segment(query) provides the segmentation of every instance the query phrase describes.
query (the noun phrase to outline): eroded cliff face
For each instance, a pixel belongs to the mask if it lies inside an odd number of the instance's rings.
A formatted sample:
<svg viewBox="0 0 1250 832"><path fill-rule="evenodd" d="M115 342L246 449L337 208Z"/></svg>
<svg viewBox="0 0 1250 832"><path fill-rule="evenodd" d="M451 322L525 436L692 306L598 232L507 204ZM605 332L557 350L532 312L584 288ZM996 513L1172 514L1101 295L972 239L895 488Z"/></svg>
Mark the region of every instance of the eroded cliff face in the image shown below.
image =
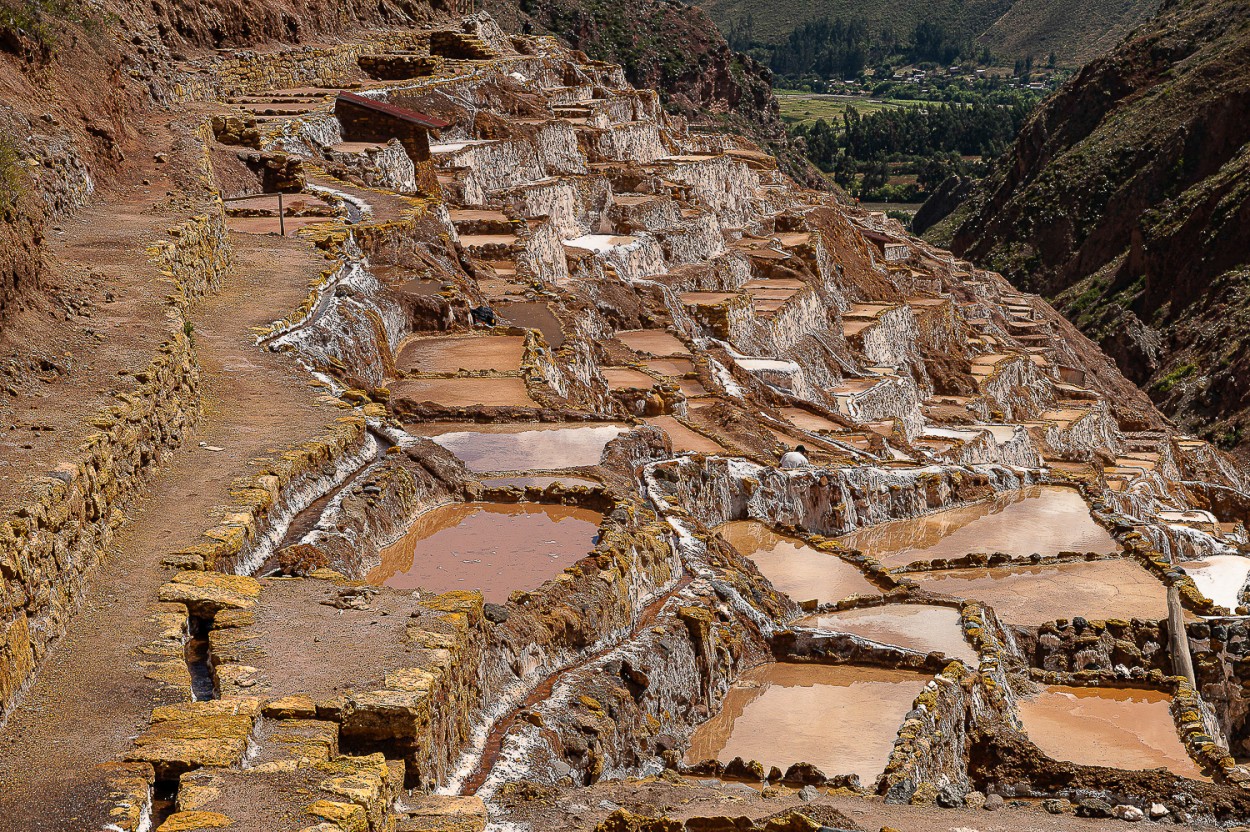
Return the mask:
<svg viewBox="0 0 1250 832"><path fill-rule="evenodd" d="M1250 52L1250 10L1242 3L1172 2L1110 55L1092 62L1041 107L1024 129L1012 151L966 201L929 234L949 241L956 251L1002 270L1017 285L1042 292L1115 358L1125 375L1147 390L1169 416L1230 448L1243 443L1242 421L1248 402L1244 379L1247 357L1239 335L1245 272L1247 198L1245 189L1250 95L1242 69Z"/></svg>

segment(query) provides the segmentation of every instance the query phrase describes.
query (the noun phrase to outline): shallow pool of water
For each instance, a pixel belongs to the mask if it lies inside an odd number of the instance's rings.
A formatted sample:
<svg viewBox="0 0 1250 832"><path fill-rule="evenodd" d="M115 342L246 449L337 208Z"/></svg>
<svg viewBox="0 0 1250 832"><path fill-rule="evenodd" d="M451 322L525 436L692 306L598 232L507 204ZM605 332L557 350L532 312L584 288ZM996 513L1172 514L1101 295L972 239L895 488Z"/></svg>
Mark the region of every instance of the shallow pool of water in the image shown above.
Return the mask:
<svg viewBox="0 0 1250 832"><path fill-rule="evenodd" d="M812 616L799 620L796 625L854 634L882 644L900 647L927 653L937 651L951 658L957 658L975 667L979 657L964 636L960 614L956 608L919 604L891 604L883 606L859 608Z"/></svg>
<svg viewBox="0 0 1250 832"><path fill-rule="evenodd" d="M605 367L600 370L611 390L623 390L634 389L649 390L660 382L651 376L636 369L625 367Z"/></svg>
<svg viewBox="0 0 1250 832"><path fill-rule="evenodd" d="M616 337L628 347L638 352L650 354L659 357L679 355L688 355L689 351L681 341L673 335L664 330L629 330L616 332Z"/></svg>
<svg viewBox="0 0 1250 832"><path fill-rule="evenodd" d="M402 539L381 551L381 563L366 575L368 583L406 589L419 587L437 592L479 589L488 602L505 603L513 590L533 590L593 550L603 515L587 509L526 503L457 503L436 508L418 517Z"/></svg>
<svg viewBox="0 0 1250 832"><path fill-rule="evenodd" d="M1047 686L1036 697L1019 700L1020 718L1031 740L1049 757L1084 765L1105 766L1133 770L1163 767L1183 777L1207 780L1185 751L1169 711L1171 696L1157 691Z"/></svg>
<svg viewBox="0 0 1250 832"><path fill-rule="evenodd" d="M1035 626L1062 618L1070 619L1077 616L1098 620L1138 618L1160 620L1167 617L1166 590L1162 583L1135 562L1126 558L1087 562L1083 561L1048 565L958 569L908 573L922 588L938 594L982 601L993 608L1005 623Z"/></svg>
<svg viewBox="0 0 1250 832"><path fill-rule="evenodd" d="M915 698L932 677L914 672L865 667L770 663L745 672L727 694L721 711L696 729L685 758L689 764L712 758L727 762L738 756L784 770L793 763L809 762L827 775L858 774L862 783L869 787L887 763L899 727Z"/></svg>
<svg viewBox="0 0 1250 832"><path fill-rule="evenodd" d="M484 486L496 488L504 488L513 487L523 489L530 487L544 488L557 483L567 487L583 486L588 487L597 487L602 484L596 480L582 477L553 475L539 476L496 477L483 479L480 481Z"/></svg>
<svg viewBox="0 0 1250 832"><path fill-rule="evenodd" d="M607 443L629 430L627 426L615 424L569 425L443 423L411 426L410 432L423 434L453 453L474 472L547 470L597 465Z"/></svg>
<svg viewBox="0 0 1250 832"><path fill-rule="evenodd" d="M1002 553L1022 557L1035 553L1054 555L1064 551L1111 553L1119 551L1119 546L1106 530L1094 521L1084 500L1075 489L1052 486L1034 486L1001 495L992 500L912 518L893 521L866 528L838 539L843 546L871 554L888 567L904 566L912 562L958 557L972 553Z"/></svg>
<svg viewBox="0 0 1250 832"><path fill-rule="evenodd" d="M1200 560L1184 562L1179 564L1185 572L1191 576L1200 592L1211 601L1233 611L1242 603L1239 597L1240 592L1250 574L1250 558L1237 555L1219 555Z"/></svg>
<svg viewBox="0 0 1250 832"><path fill-rule="evenodd" d="M674 453L693 452L712 454L724 453L725 449L720 444L685 425L672 416L664 415L655 417L649 417L643 420L646 424L661 428L668 434Z"/></svg>
<svg viewBox="0 0 1250 832"><path fill-rule="evenodd" d="M460 371L484 371L513 372L519 369L523 357L525 340L524 336L423 336L409 339L402 344L395 359L397 369L408 372L433 373L452 373Z"/></svg>
<svg viewBox="0 0 1250 832"><path fill-rule="evenodd" d="M724 523L716 529L730 545L752 560L763 575L778 589L797 601L815 600L829 602L856 595L879 595L882 591L873 584L853 565L835 556L821 552L796 539L777 534L760 521L748 520Z"/></svg>
<svg viewBox="0 0 1250 832"><path fill-rule="evenodd" d="M454 378L404 379L389 384L394 398L406 398L418 403L429 402L450 407L468 407L476 405L503 407L537 407L536 403L530 396L524 380L519 378L452 377Z"/></svg>
<svg viewBox="0 0 1250 832"><path fill-rule="evenodd" d="M557 349L563 345L565 338L559 319L554 315L546 304L538 302L521 302L506 305L497 310L508 322L516 326L539 330L549 346L553 349Z"/></svg>

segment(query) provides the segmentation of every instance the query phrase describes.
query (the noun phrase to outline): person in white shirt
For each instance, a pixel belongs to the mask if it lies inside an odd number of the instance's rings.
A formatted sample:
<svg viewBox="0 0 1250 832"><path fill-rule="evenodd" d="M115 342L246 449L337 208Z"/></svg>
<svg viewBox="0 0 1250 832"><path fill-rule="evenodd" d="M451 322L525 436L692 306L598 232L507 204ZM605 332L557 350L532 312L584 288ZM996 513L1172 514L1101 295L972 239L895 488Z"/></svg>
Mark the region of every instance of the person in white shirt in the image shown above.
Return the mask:
<svg viewBox="0 0 1250 832"><path fill-rule="evenodd" d="M784 469L794 469L808 466L810 463L806 456L806 448L802 445L798 445L795 449L784 454L780 460L780 466Z"/></svg>

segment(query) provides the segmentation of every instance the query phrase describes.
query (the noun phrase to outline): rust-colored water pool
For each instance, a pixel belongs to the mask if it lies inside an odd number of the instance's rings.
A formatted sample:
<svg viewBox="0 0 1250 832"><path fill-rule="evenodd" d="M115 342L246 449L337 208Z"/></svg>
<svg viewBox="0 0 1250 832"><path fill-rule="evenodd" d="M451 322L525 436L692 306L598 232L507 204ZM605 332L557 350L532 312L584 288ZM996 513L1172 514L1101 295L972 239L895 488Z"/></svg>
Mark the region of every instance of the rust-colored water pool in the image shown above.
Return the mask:
<svg viewBox="0 0 1250 832"><path fill-rule="evenodd" d="M1035 697L1019 699L1020 718L1030 739L1049 757L1085 765L1104 766L1131 770L1163 767L1184 778L1207 779L1184 750L1169 710L1171 697L1164 692L1105 688L1083 688L1046 685Z"/></svg>
<svg viewBox="0 0 1250 832"><path fill-rule="evenodd" d="M1166 589L1162 583L1134 561L1122 558L1108 560L1068 562L1059 564L959 569L906 573L924 589L940 594L982 601L992 607L1005 623L1035 626L1062 618L1069 619L1078 616L1096 620L1141 618L1159 620L1167 617Z"/></svg>
<svg viewBox="0 0 1250 832"><path fill-rule="evenodd" d="M482 371L513 372L519 369L523 357L525 340L523 336L447 336L421 336L409 338L401 346L395 360L397 369L408 372L433 373L453 373L461 371Z"/></svg>
<svg viewBox="0 0 1250 832"><path fill-rule="evenodd" d="M778 589L798 601L814 600L830 602L855 595L879 595L882 591L869 581L857 567L833 555L821 552L796 539L778 534L759 521L747 520L722 524L716 529L729 544L753 561L761 573Z"/></svg>
<svg viewBox="0 0 1250 832"><path fill-rule="evenodd" d="M479 589L488 602L505 603L513 590L533 590L594 550L602 515L591 510L568 506L473 502L440 506L420 516L400 540L382 550L380 563L365 576L369 583L407 589L419 587L438 592Z"/></svg>
<svg viewBox="0 0 1250 832"><path fill-rule="evenodd" d="M457 456L474 472L548 470L598 465L606 444L629 430L628 426L616 424L567 425L512 423L442 423L410 426L410 432L425 435Z"/></svg>
<svg viewBox="0 0 1250 832"><path fill-rule="evenodd" d="M885 769L898 729L915 699L932 677L911 671L842 665L769 663L745 672L728 692L720 712L697 728L684 758L691 763L714 758L726 763L738 756L785 770L790 764L808 761L827 775L857 774L867 786Z"/></svg>
<svg viewBox="0 0 1250 832"><path fill-rule="evenodd" d="M725 453L725 449L719 443L688 427L669 414L643 419L645 423L662 429L668 434L672 447L674 453L693 452L712 454Z"/></svg>
<svg viewBox="0 0 1250 832"><path fill-rule="evenodd" d="M936 651L944 653L947 657L960 659L975 667L978 661L978 655L965 638L959 611L951 607L921 604L891 604L882 606L858 608L810 616L795 623L799 625L854 634L882 644L900 647L927 653Z"/></svg>
<svg viewBox="0 0 1250 832"><path fill-rule="evenodd" d="M1119 551L1119 546L1106 530L1094 521L1084 500L1075 489L1053 486L1033 486L1001 495L992 500L917 517L893 521L866 528L839 538L841 545L871 554L888 567L904 566L910 562L959 557L971 553L1002 553L1022 557L1035 553L1051 556L1063 551L1109 553Z"/></svg>
<svg viewBox="0 0 1250 832"><path fill-rule="evenodd" d="M530 396L524 380L520 378L453 377L449 378L424 378L399 380L390 384L393 398L405 398L418 403L429 402L450 407L493 406L537 407L536 403Z"/></svg>
<svg viewBox="0 0 1250 832"><path fill-rule="evenodd" d="M617 332L616 337L627 346L636 351L660 357L679 355L688 355L689 351L683 343L673 335L663 330L627 330Z"/></svg>

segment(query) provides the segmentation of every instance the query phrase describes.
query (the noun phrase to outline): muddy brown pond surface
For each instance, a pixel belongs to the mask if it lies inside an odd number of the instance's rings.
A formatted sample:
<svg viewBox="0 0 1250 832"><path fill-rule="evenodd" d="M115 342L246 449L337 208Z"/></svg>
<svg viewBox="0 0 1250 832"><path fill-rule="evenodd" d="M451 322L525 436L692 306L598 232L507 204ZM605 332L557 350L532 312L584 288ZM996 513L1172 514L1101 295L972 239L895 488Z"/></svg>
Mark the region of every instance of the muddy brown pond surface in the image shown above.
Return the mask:
<svg viewBox="0 0 1250 832"><path fill-rule="evenodd" d="M574 425L444 423L410 427L408 431L425 435L457 456L474 472L548 470L598 465L606 444L630 429L627 425L610 424Z"/></svg>
<svg viewBox="0 0 1250 832"><path fill-rule="evenodd" d="M856 773L863 784L870 785L886 766L898 729L909 709L931 676L909 671L840 665L769 663L745 672L727 694L721 712L697 728L685 757L689 764L712 758L727 762L738 756L784 770L795 762L809 762L827 775Z"/></svg>
<svg viewBox="0 0 1250 832"><path fill-rule="evenodd" d="M603 515L584 508L527 503L511 504L474 502L440 506L418 517L403 538L382 550L380 564L365 576L369 583L407 589L419 587L438 592L475 589L481 590L487 602L504 603L513 590L533 590L593 550Z"/></svg>
<svg viewBox="0 0 1250 832"><path fill-rule="evenodd" d="M896 646L926 653L938 651L950 658L958 658L976 668L979 656L964 637L960 613L956 608L919 604L891 604L883 606L859 608L810 616L794 623L797 625L854 634L881 644Z"/></svg>
<svg viewBox="0 0 1250 832"><path fill-rule="evenodd" d="M1054 555L1063 551L1113 553L1120 548L1108 532L1094 521L1084 500L1075 489L1055 486L1033 486L1001 495L992 500L919 517L887 522L837 538L841 545L871 554L889 568L903 566L913 562L964 556L970 553L1005 553L1013 556Z"/></svg>
<svg viewBox="0 0 1250 832"><path fill-rule="evenodd" d="M908 573L925 590L958 598L979 600L991 606L1005 623L1035 626L1062 618L1078 616L1097 620L1138 618L1159 620L1167 617L1166 589L1163 584L1135 562L1124 558L1088 562L1082 561L1048 565L958 569Z"/></svg>
<svg viewBox="0 0 1250 832"><path fill-rule="evenodd" d="M880 595L881 591L854 566L833 555L821 552L796 539L777 534L760 521L748 520L725 523L716 529L729 544L753 561L765 577L779 590L798 601L815 600L829 602L860 594Z"/></svg>
<svg viewBox="0 0 1250 832"><path fill-rule="evenodd" d="M1163 767L1180 776L1206 780L1184 749L1169 711L1170 696L1158 691L1056 686L1047 686L1033 698L1018 700L1021 720L1031 740L1050 757L1079 764L1141 770Z"/></svg>

